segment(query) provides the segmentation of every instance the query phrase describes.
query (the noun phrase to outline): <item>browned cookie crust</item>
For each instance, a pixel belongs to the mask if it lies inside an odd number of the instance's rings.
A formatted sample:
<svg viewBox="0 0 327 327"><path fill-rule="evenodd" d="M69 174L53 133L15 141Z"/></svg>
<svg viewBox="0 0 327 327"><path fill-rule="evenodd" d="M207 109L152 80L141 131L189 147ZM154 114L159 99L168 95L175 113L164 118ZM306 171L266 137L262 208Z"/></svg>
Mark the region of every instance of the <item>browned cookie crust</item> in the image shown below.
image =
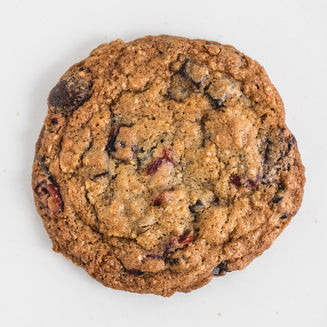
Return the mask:
<svg viewBox="0 0 327 327"><path fill-rule="evenodd" d="M36 206L53 243L53 249L62 253L106 286L141 293L152 293L169 296L177 291L186 292L204 285L215 275L222 275L227 271L242 269L272 244L298 210L302 199L304 182L304 170L294 137L285 125L284 110L282 101L263 68L257 63L231 46L212 42L167 36L149 36L126 44L120 40L98 46L88 58L70 68L50 93L48 100L48 113L37 144L33 170L33 188Z"/></svg>

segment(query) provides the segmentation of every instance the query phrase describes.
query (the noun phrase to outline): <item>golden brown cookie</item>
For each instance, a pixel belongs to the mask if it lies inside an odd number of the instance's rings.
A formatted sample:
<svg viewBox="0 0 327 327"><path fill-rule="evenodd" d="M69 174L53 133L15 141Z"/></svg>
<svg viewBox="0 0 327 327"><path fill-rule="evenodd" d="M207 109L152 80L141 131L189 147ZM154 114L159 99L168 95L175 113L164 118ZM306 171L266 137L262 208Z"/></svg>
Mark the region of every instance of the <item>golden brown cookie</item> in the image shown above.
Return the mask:
<svg viewBox="0 0 327 327"><path fill-rule="evenodd" d="M169 296L177 291L188 292L209 282L213 276L244 268L272 244L298 210L302 199L304 182L304 170L294 137L285 124L283 103L263 68L257 63L231 46L207 41L168 36L149 36L125 44L120 40L101 45L84 60L69 69L49 94L47 115L37 144L33 170L33 188L36 206L53 243L53 248L84 268L88 273L106 286L141 293L152 293Z"/></svg>

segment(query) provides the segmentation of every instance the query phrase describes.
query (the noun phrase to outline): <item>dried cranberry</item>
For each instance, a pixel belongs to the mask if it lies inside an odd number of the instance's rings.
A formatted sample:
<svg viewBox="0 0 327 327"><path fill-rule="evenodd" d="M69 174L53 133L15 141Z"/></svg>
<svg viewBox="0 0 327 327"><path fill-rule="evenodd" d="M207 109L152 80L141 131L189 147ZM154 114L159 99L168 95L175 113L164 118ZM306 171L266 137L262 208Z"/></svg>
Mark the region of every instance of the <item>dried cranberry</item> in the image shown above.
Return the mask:
<svg viewBox="0 0 327 327"><path fill-rule="evenodd" d="M193 234L189 234L185 233L184 235L178 236L173 236L170 240L166 245L166 248L163 253L163 258L166 258L170 252L171 252L178 248L181 248L187 245L192 243L194 241L195 237Z"/></svg>
<svg viewBox="0 0 327 327"><path fill-rule="evenodd" d="M190 234L188 235L184 235L179 238L178 243L183 246L189 244L193 242L195 238L194 235Z"/></svg>
<svg viewBox="0 0 327 327"><path fill-rule="evenodd" d="M59 189L55 184L51 183L49 183L45 180L44 180L38 184L35 189L36 194L39 196L40 203L43 208L47 208L50 214L52 215L56 215L63 211L63 204L59 190ZM55 204L49 206L49 202L50 198L53 202Z"/></svg>
<svg viewBox="0 0 327 327"><path fill-rule="evenodd" d="M151 175L155 174L162 163L166 162L170 163L174 166L175 166L175 162L170 158L170 154L174 151L171 149L165 149L164 152L163 156L154 160L147 169L146 175L148 176Z"/></svg>
<svg viewBox="0 0 327 327"><path fill-rule="evenodd" d="M162 202L162 199L160 194L154 201L153 204L153 206L160 206Z"/></svg>
<svg viewBox="0 0 327 327"><path fill-rule="evenodd" d="M260 176L261 175L257 174L254 180L251 180L247 179L244 184L245 186L246 187L251 189L255 188L258 184L258 183L260 180Z"/></svg>
<svg viewBox="0 0 327 327"><path fill-rule="evenodd" d="M240 176L236 175L237 174L232 174L230 177L230 181L234 186L238 187L238 188L242 186L241 181L241 180Z"/></svg>

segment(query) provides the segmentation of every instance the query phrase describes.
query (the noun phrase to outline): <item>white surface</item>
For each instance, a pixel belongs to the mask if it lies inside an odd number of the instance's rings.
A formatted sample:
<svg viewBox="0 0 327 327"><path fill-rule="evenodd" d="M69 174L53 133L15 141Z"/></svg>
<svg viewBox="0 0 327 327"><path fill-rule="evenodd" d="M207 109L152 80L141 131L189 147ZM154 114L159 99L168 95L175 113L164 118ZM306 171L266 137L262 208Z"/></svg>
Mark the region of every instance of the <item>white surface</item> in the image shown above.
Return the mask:
<svg viewBox="0 0 327 327"><path fill-rule="evenodd" d="M302 326L327 327L327 312L326 252L327 248L326 185L327 150L326 139L327 107L326 102L327 48L326 44L327 26L327 4L326 0L296 1L154 1L47 1L0 1L0 82L1 104L0 135L1 145L0 178L1 217L0 230L0 326L125 326ZM152 295L139 295L105 288L61 255L51 251L51 244L34 207L30 184L31 167L35 143L46 112L46 99L49 91L69 66L85 57L98 44L120 38L127 41L144 35L160 33L210 39L232 44L262 64L277 87L285 103L288 126L296 136L305 166L307 179L303 204L297 216L269 250L243 271L230 273L189 294L177 294L168 299Z"/></svg>

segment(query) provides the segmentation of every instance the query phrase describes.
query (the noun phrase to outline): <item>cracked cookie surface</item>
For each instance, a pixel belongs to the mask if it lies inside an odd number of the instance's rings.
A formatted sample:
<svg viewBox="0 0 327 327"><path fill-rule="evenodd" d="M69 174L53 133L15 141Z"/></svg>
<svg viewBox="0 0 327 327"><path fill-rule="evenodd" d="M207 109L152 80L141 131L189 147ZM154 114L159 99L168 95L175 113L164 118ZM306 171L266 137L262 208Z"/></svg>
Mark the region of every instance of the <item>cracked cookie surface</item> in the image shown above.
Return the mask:
<svg viewBox="0 0 327 327"><path fill-rule="evenodd" d="M298 210L303 196L304 172L295 138L286 126L282 101L263 68L256 62L230 46L203 40L193 40L169 36L149 36L127 43L120 40L101 45L91 52L90 56L68 70L48 95L48 112L36 148L32 181L36 207L52 240L54 249L84 268L92 276L105 285L117 289L170 296L176 291L185 292L198 288L210 281L212 277L243 268L272 244Z"/></svg>

